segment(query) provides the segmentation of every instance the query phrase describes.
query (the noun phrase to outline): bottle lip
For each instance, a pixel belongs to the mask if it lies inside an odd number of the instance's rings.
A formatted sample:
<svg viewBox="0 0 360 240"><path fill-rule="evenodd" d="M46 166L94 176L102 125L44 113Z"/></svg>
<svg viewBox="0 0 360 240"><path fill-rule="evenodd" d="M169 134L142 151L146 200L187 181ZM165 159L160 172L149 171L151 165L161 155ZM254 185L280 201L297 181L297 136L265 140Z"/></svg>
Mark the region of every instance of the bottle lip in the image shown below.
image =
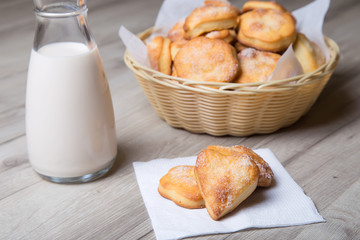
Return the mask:
<svg viewBox="0 0 360 240"><path fill-rule="evenodd" d="M56 4L51 4L43 6L41 9L37 8L34 8L34 11L37 16L52 18L61 18L80 15L88 11L86 5L79 6L77 5L68 4L60 3L54 3Z"/></svg>

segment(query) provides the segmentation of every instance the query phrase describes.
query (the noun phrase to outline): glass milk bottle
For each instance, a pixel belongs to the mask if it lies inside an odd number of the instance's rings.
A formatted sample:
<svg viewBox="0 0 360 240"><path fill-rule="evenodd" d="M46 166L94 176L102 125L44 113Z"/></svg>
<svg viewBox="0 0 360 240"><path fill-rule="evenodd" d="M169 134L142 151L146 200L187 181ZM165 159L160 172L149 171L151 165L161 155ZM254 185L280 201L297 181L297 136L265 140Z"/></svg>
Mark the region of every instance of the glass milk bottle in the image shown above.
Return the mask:
<svg viewBox="0 0 360 240"><path fill-rule="evenodd" d="M97 46L90 33L87 22L87 7L84 0L34 0L36 20L36 30L29 64L26 97L26 129L29 159L34 170L43 178L50 181L60 183L68 183L87 182L95 179L108 172L116 158L117 150L114 116L111 97L107 80Z"/></svg>

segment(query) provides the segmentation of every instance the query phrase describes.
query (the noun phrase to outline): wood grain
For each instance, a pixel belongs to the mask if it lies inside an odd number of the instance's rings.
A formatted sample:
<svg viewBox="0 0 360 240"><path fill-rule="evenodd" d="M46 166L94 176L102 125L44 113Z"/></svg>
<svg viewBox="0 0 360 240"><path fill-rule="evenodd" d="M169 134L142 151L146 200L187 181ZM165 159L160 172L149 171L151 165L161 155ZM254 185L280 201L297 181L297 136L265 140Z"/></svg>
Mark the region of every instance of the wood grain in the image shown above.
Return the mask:
<svg viewBox="0 0 360 240"><path fill-rule="evenodd" d="M114 105L119 153L115 165L107 176L91 183L75 185L59 185L42 180L32 169L28 161L25 125L25 102L27 70L35 26L32 1L24 0L5 0L0 2L0 210L0 239L156 239L131 166L133 161L147 161L161 157L174 157L194 155L210 144L228 145L243 144L252 148L271 148L293 178L314 201L321 215L326 219L327 223L282 228L247 230L235 233L200 237L196 239L358 239L360 232L360 208L358 202L360 195L360 61L358 47L360 41L359 18L360 2L355 0L332 1L324 26L324 33L336 41L341 48L341 59L332 77L312 109L296 123L273 134L244 137L215 137L204 134L193 134L183 130L172 128L159 118L146 99L131 71L127 69L122 59L125 49L117 34L120 25L124 25L133 32L139 32L153 25L162 0L88 1L90 27L99 47L109 81ZM280 1L291 11L310 2L309 0L293 1ZM232 1L239 8L245 1Z"/></svg>

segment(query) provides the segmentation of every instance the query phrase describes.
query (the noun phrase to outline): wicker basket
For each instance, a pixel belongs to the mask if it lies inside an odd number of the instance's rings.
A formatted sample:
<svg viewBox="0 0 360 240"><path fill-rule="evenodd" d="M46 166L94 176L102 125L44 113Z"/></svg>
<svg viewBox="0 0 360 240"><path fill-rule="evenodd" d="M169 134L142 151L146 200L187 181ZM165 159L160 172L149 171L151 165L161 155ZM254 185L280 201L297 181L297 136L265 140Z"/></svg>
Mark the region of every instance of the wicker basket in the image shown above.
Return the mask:
<svg viewBox="0 0 360 240"><path fill-rule="evenodd" d="M143 66L136 62L126 50L124 57L125 63L134 73L146 96L158 115L170 125L176 128L182 128L194 133L206 133L216 136L228 135L239 136L247 136L253 134L262 134L271 133L283 127L289 126L295 122L309 110L316 100L330 77L339 59L339 48L333 40L326 38L326 42L330 50L330 60L314 72L282 80L248 84L228 83L210 83L194 81L169 76ZM153 29L149 29L138 35L142 39L146 39L151 33Z"/></svg>

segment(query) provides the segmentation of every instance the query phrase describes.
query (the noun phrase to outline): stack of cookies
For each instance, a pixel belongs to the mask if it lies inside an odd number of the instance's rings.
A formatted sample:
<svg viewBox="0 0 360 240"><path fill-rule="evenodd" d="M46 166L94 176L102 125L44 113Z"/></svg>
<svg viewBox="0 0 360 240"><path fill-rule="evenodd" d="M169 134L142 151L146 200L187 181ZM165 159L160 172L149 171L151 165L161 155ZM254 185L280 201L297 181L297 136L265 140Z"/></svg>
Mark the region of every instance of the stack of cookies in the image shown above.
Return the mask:
<svg viewBox="0 0 360 240"><path fill-rule="evenodd" d="M246 83L263 82L268 80L283 52L292 44L297 58L302 66L305 73L312 72L325 62L317 46L304 35L296 32L296 21L292 14L282 6L274 2L258 1L249 1L244 4L241 10L226 1L218 0L205 0L204 5L194 9L190 15L176 23L166 36L156 36L147 46L150 63L152 68L165 74L196 81L228 83Z"/></svg>
<svg viewBox="0 0 360 240"><path fill-rule="evenodd" d="M272 185L273 173L268 163L253 151L247 147L241 146L228 147L212 145L200 152L197 158L195 166L183 165L174 167L165 175L160 180L158 190L161 196L171 200L181 207L193 209L206 207L211 219L218 220L232 211L252 193L258 187L268 187Z"/></svg>

